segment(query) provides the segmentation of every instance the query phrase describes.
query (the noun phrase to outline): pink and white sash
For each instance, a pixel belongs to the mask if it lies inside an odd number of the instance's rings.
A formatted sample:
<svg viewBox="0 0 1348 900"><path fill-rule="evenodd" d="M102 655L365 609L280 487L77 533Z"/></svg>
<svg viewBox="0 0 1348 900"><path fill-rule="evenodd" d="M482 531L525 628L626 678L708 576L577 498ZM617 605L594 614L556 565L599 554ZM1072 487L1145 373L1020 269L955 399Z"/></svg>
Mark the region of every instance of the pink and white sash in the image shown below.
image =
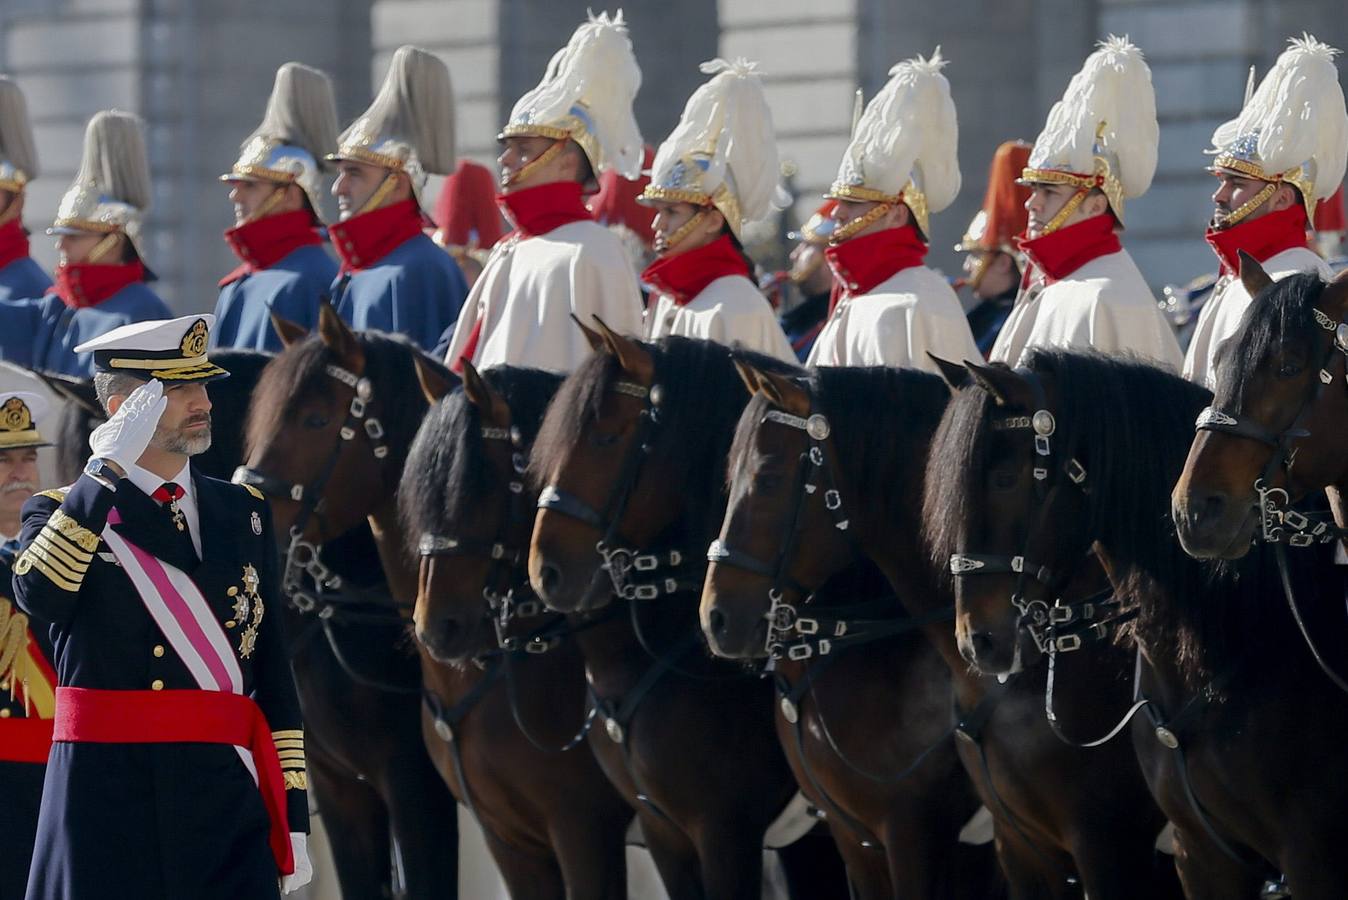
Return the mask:
<svg viewBox="0 0 1348 900"><path fill-rule="evenodd" d="M199 588L187 573L159 559L117 533L111 526L122 523L119 513L114 509L109 512L108 523L101 536L127 574L146 609L164 634L173 650L185 665L200 689L239 694L243 692L243 674L225 633ZM257 774L252 755L247 748L236 746L241 759L256 783Z"/></svg>

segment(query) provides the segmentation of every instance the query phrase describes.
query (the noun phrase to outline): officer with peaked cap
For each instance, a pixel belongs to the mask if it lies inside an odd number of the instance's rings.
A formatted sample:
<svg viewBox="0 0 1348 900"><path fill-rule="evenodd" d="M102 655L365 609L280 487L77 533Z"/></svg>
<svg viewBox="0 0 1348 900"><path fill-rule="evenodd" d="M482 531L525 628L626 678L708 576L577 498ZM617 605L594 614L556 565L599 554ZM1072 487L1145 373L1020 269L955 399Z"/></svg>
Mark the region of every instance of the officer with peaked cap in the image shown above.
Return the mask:
<svg viewBox="0 0 1348 900"><path fill-rule="evenodd" d="M990 359L1016 366L1032 346L1090 348L1106 354L1135 354L1178 370L1183 357L1176 338L1138 268L1120 242L1125 200L1145 193L1156 169L1159 134L1151 76L1141 51L1124 38L1110 37L1092 53L1049 114L1045 128L1036 140L1021 180L1029 186L1027 239L1019 243L1033 267L1028 283L997 339Z"/></svg>
<svg viewBox="0 0 1348 900"><path fill-rule="evenodd" d="M0 843L0 898L23 898L32 856L47 757L50 752L56 678L51 662L52 648L44 628L29 628L28 617L13 604L12 567L17 551L21 505L38 489L38 448L50 446L38 429L48 410L44 397L28 392L0 392L0 799L0 833L6 837Z"/></svg>
<svg viewBox="0 0 1348 900"><path fill-rule="evenodd" d="M98 397L111 418L90 436L91 456L81 478L67 488L41 492L25 504L13 584L18 605L49 632L55 651L57 712L27 897L32 900L122 897L267 898L305 883L310 875L305 843L308 815L300 712L281 627L276 551L267 501L255 489L209 478L194 470L190 458L208 448L212 436L207 382L228 375L207 357L212 315L124 325L77 348L94 356Z"/></svg>
<svg viewBox="0 0 1348 900"><path fill-rule="evenodd" d="M753 270L739 239L746 224L762 220L789 200L778 183L780 168L772 120L756 65L742 58L731 62L719 59L703 64L702 72L714 76L692 94L676 127L656 153L650 181L640 199L655 208L655 247L659 257L642 272L642 280L657 293L647 312L646 337L651 340L670 334L712 340L796 362L795 357L772 309L752 279Z"/></svg>
<svg viewBox="0 0 1348 900"><path fill-rule="evenodd" d="M83 157L77 177L60 202L55 222L47 232L58 237L59 262L55 285L45 297L0 308L0 357L25 367L86 378L92 373L90 356L76 347L125 324L170 316L167 306L146 283L154 277L145 264L139 237L144 213L150 204L151 186L141 118L119 111L102 111L93 117L86 130Z"/></svg>
<svg viewBox="0 0 1348 900"><path fill-rule="evenodd" d="M900 63L890 70L891 79L864 109L828 195L838 201L834 216L838 223L826 255L842 293L811 352L809 365L884 365L936 370L927 353L946 359L976 359L978 352L956 295L944 277L924 264L929 241L929 215L950 205L960 188L956 114L939 49L928 60L921 57Z"/></svg>
<svg viewBox="0 0 1348 900"><path fill-rule="evenodd" d="M428 174L448 174L454 167L453 103L449 73L443 62L425 50L406 45L396 50L382 87L368 109L339 138L337 151L326 157L337 164L338 175L331 192L337 197L341 221L328 228L334 247L342 263L332 290L337 310L355 329L374 329L404 334L426 350L433 348L445 330L456 321L468 289L460 268L422 231L429 223L419 203Z"/></svg>
<svg viewBox="0 0 1348 900"><path fill-rule="evenodd" d="M642 308L635 273L619 237L594 221L581 196L586 189L593 190L596 176L612 169L628 180L638 177L644 148L631 106L642 79L620 11L616 16L592 15L552 59L540 84L519 99L501 133L501 205L515 232L496 246L461 315L447 353L446 363L457 369L463 357L481 369L502 363L565 372L573 369L590 354L590 348L572 315L588 325L596 315L621 334L641 334Z"/></svg>
<svg viewBox="0 0 1348 900"><path fill-rule="evenodd" d="M1205 237L1221 262L1221 277L1200 313L1184 362L1184 377L1211 388L1215 387L1215 367L1220 346L1237 332L1251 298L1238 276L1240 250L1252 255L1275 280L1300 271L1317 272L1327 280L1332 274L1322 259L1307 247L1307 233L1319 202L1332 196L1342 184L1348 152L1348 114L1334 58L1339 51L1309 36L1293 40L1245 104L1239 116L1221 125L1212 136L1214 159L1210 170L1220 181L1213 198L1215 210Z"/></svg>
<svg viewBox="0 0 1348 900"><path fill-rule="evenodd" d="M38 161L24 96L16 83L0 75L0 301L41 297L51 285L51 280L42 268L29 254L29 235L22 221L26 185L39 175Z"/></svg>
<svg viewBox="0 0 1348 900"><path fill-rule="evenodd" d="M225 240L242 263L221 280L212 337L216 346L277 352L283 346L270 321L273 313L307 329L316 327L319 303L328 299L338 266L323 245L321 208L322 154L336 144L336 109L331 82L323 72L293 62L280 66L262 123L243 143L238 161L219 179L229 185L236 225L225 232Z"/></svg>
<svg viewBox="0 0 1348 900"><path fill-rule="evenodd" d="M971 331L980 350L985 356L989 354L1017 299L1022 277L1022 257L1016 243L1023 235L1029 217L1025 206L1030 194L1029 188L1018 182L1032 152L1030 145L1022 141L1007 141L998 147L990 167L989 178L982 207L974 216L955 250L965 253L964 270L972 301L966 307Z"/></svg>

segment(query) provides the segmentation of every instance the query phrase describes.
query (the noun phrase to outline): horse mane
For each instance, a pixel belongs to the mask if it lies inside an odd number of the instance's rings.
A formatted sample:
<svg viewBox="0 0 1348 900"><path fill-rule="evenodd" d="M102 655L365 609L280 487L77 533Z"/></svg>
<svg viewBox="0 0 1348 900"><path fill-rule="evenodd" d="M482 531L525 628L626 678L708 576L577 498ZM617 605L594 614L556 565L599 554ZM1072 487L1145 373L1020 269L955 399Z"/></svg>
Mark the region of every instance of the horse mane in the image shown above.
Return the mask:
<svg viewBox="0 0 1348 900"><path fill-rule="evenodd" d="M452 523L461 522L490 497L505 494L506 486L498 482L484 452L480 412L460 387L441 399L430 409L409 451L399 498L400 510L408 540L415 542L422 533L444 533ZM541 370L498 365L481 373L483 379L505 399L513 427L518 429L522 447L526 449L535 441L545 412L564 376Z"/></svg>
<svg viewBox="0 0 1348 900"><path fill-rule="evenodd" d="M371 330L354 332L365 356L364 376L373 384L373 414L378 417L386 433L385 443L390 447L390 461L399 470L429 404L416 386L415 357L449 377L447 369L404 336ZM338 360L316 332L272 358L263 371L255 388L247 423L245 449L251 449L272 434L304 403L315 396L328 396L338 383L324 370L328 364L339 364Z"/></svg>
<svg viewBox="0 0 1348 900"><path fill-rule="evenodd" d="M719 527L725 497L723 485L727 455L734 429L748 397L733 363L737 357L762 370L783 374L802 374L796 366L766 355L705 340L668 336L642 346L654 359L654 383L661 388L660 425L644 471L656 471L670 483L680 485L688 502L682 521L702 530L716 513L715 527ZM530 478L539 486L558 461L580 442L584 428L597 417L606 394L623 373L615 357L607 353L594 353L562 384L535 443L530 464Z"/></svg>
<svg viewBox="0 0 1348 900"><path fill-rule="evenodd" d="M1122 571L1124 599L1140 605L1139 632L1175 653L1182 674L1195 686L1268 639L1271 620L1261 606L1272 584L1265 551L1257 546L1243 560L1213 563L1194 560L1183 552L1170 517L1170 492L1183 467L1192 440L1195 415L1211 400L1206 390L1147 363L1089 352L1039 349L1031 353L1025 367L1052 377L1057 393L1054 466L1069 456L1079 459L1089 473L1085 523L1071 523L1072 530L1099 540ZM923 516L925 537L932 560L944 570L950 554L974 550L967 542L982 531L984 479L990 451L990 421L1000 413L987 391L973 385L957 393L938 431L928 464ZM1164 598L1147 602L1159 592Z"/></svg>
<svg viewBox="0 0 1348 900"><path fill-rule="evenodd" d="M1221 363L1217 368L1216 405L1222 409L1235 409L1251 384L1263 361L1274 355L1300 351L1305 354L1304 364L1313 365L1310 351L1320 330L1311 312L1328 285L1316 272L1290 274L1262 291L1246 309L1239 332L1219 351Z"/></svg>

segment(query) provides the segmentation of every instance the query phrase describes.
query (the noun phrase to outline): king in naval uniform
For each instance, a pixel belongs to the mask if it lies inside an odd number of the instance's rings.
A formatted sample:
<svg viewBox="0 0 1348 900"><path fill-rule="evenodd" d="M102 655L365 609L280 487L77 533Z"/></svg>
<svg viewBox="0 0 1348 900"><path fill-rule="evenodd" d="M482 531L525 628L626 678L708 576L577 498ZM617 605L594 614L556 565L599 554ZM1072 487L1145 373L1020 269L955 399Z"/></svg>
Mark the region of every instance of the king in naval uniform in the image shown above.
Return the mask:
<svg viewBox="0 0 1348 900"><path fill-rule="evenodd" d="M342 265L332 291L338 313L354 328L404 334L426 351L434 347L444 331L456 321L468 289L461 268L423 231L430 223L419 203L429 174L449 174L454 166L453 101L449 73L443 62L425 50L406 45L396 50L381 89L367 110L338 138L338 149L326 158L337 164L338 176L331 191L338 200L340 221L328 229Z"/></svg>
<svg viewBox="0 0 1348 900"><path fill-rule="evenodd" d="M1252 255L1275 280L1300 271L1313 271L1328 279L1332 274L1322 259L1308 248L1307 231L1319 202L1332 196L1342 184L1348 152L1348 114L1334 59L1338 51L1312 37L1293 39L1235 118L1221 125L1212 136L1215 157L1210 170L1220 181L1213 198L1215 209L1206 237L1221 263L1221 275L1199 316L1184 362L1184 377L1214 389L1216 361L1221 346L1238 331L1251 297L1238 276L1240 250Z"/></svg>
<svg viewBox="0 0 1348 900"><path fill-rule="evenodd" d="M275 352L283 346L270 321L273 313L310 331L317 326L319 303L330 299L331 286L337 275L337 264L323 245L321 206L322 176L321 155L336 144L336 106L330 79L318 70L292 62L279 67L263 121L243 143L239 158L220 180L228 185L237 224L225 232L225 240L242 263L221 280L212 336L215 346Z"/></svg>
<svg viewBox="0 0 1348 900"><path fill-rule="evenodd" d="M17 552L21 505L38 489L38 448L50 446L38 429L49 407L42 396L25 392L0 392L0 835L0 898L23 898L31 861L47 759L50 750L57 678L51 663L52 649L45 627L32 628L26 615L13 604L12 568Z"/></svg>
<svg viewBox="0 0 1348 900"><path fill-rule="evenodd" d="M590 345L570 317L588 324L595 315L620 334L641 335L642 309L635 272L619 237L593 220L581 197L585 190L594 190L596 176L611 169L628 180L638 177L644 148L631 105L642 80L621 13L611 18L605 13L590 17L551 60L541 83L518 100L501 134L501 205L515 231L494 249L463 310L446 355L446 363L456 368L464 357L480 370L502 364L569 372L590 355Z"/></svg>
<svg viewBox="0 0 1348 900"><path fill-rule="evenodd" d="M1093 349L1108 354L1134 354L1178 371L1183 358L1176 338L1130 254L1122 246L1117 232L1123 228L1125 199L1140 196L1149 187L1156 169L1159 134L1151 75L1140 50L1125 39L1111 36L1092 53L1049 114L1047 123L1036 141L1021 180L1029 187L1027 238L1019 243L1034 268L992 350L990 360L1018 366L1031 346Z"/></svg>
<svg viewBox="0 0 1348 900"><path fill-rule="evenodd" d="M121 111L97 112L87 127L81 165L74 181L61 200L55 221L47 234L57 236L60 255L55 284L43 298L6 305L0 312L0 357L25 367L77 377L92 375L92 356L76 347L125 324L170 316L167 305L147 284L155 277L145 264L139 236L144 215L151 199L151 183L141 118Z"/></svg>
<svg viewBox="0 0 1348 900"><path fill-rule="evenodd" d="M702 65L702 72L714 76L691 96L676 128L656 152L650 182L640 199L657 210L654 222L657 258L640 276L657 294L646 315L646 338L653 340L666 335L706 339L763 353L791 362L797 361L768 301L758 289L739 237L745 224L762 220L789 200L778 183L780 167L770 111L755 64L743 59L730 62L718 59Z"/></svg>
<svg viewBox="0 0 1348 900"><path fill-rule="evenodd" d="M26 185L39 175L38 159L24 96L17 84L7 77L0 76L0 301L41 297L53 283L39 264L29 254L29 234L22 221Z"/></svg>
<svg viewBox="0 0 1348 900"><path fill-rule="evenodd" d="M833 215L837 221L826 256L839 287L837 300L808 357L810 366L897 366L937 371L927 354L955 360L980 358L958 299L945 277L923 264L929 243L929 216L948 207L960 189L956 112L942 68L947 64L938 51L929 60L921 57L899 63L890 70L891 79L866 107L858 121L828 196L839 201Z"/></svg>
<svg viewBox="0 0 1348 900"><path fill-rule="evenodd" d="M110 418L89 437L92 454L83 476L67 488L41 492L25 504L13 584L18 605L52 638L57 679L54 729L27 900L105 900L109 898L269 898L306 882L310 874L305 845L308 815L300 713L281 626L276 554L267 504L258 491L196 473L189 459L210 444L210 403L205 384L228 375L206 357L211 315L125 325L76 348L96 361L95 389Z"/></svg>

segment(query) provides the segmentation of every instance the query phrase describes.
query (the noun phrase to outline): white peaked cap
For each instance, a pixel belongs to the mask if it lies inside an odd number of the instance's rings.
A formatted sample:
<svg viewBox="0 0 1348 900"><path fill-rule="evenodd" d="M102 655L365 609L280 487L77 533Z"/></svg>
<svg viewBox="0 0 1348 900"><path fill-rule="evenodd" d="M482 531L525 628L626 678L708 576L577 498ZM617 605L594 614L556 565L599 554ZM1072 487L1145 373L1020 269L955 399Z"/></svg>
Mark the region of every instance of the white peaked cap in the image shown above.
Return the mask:
<svg viewBox="0 0 1348 900"><path fill-rule="evenodd" d="M1109 36L1086 60L1081 70L1071 80L1062 99L1051 108L1046 125L1036 141L1022 180L1027 183L1065 183L1083 189L1098 188L1105 194L1116 217L1122 224L1125 199L1143 195L1151 184L1157 164L1159 137L1154 87L1143 53L1125 37Z"/></svg>
<svg viewBox="0 0 1348 900"><path fill-rule="evenodd" d="M661 200L714 206L721 211L734 234L738 237L744 224L760 221L790 202L779 184L780 164L771 115L756 64L742 58L729 62L720 58L702 64L701 71L714 76L692 94L674 131L660 146L654 158L650 183L640 200Z"/></svg>
<svg viewBox="0 0 1348 900"><path fill-rule="evenodd" d="M1340 51L1304 33L1301 39L1289 39L1289 45L1247 101L1239 116L1218 127L1212 137L1215 169L1227 169L1265 181L1286 181L1299 188L1312 221L1315 203L1330 196L1343 182L1348 154L1348 114L1334 59Z"/></svg>
<svg viewBox="0 0 1348 900"><path fill-rule="evenodd" d="M947 64L938 47L929 60L920 56L896 64L890 71L890 80L867 105L856 127L828 196L842 200L862 200L893 203L902 201L910 208L924 235L929 235L929 214L945 209L958 194L961 182L957 153L958 137L957 117L948 82L941 71Z"/></svg>
<svg viewBox="0 0 1348 900"><path fill-rule="evenodd" d="M593 14L577 29L566 46L551 58L541 82L517 101L500 137L533 136L575 140L584 150L596 174L611 169L630 181L639 177L644 146L632 107L643 77L634 55L621 9L611 19L607 13Z"/></svg>
<svg viewBox="0 0 1348 900"><path fill-rule="evenodd" d="M197 314L165 320L148 320L120 326L77 346L75 353L93 352L95 371L126 373L145 380L155 378L165 381L185 381L212 380L229 376L228 372L212 363L207 356L209 333L216 319L213 314Z"/></svg>

